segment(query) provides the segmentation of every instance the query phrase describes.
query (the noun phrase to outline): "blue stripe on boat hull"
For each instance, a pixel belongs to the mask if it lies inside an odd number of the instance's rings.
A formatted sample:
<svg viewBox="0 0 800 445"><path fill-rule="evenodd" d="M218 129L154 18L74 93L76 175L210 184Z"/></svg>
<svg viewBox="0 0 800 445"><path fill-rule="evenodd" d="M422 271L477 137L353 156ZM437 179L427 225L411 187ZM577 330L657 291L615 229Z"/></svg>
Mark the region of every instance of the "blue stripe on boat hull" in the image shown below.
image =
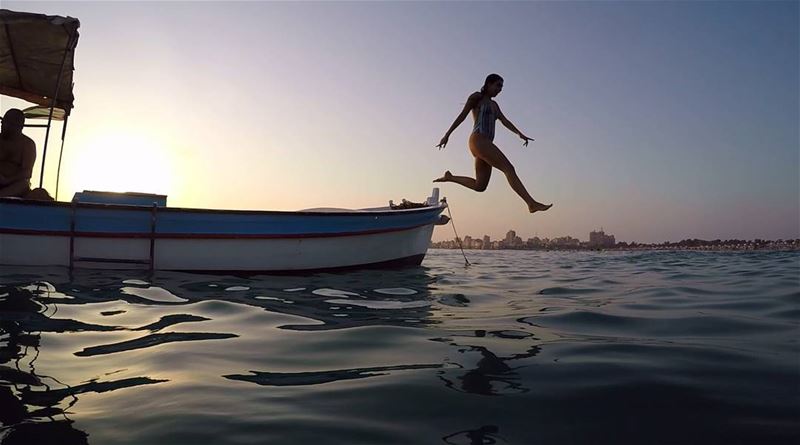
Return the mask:
<svg viewBox="0 0 800 445"><path fill-rule="evenodd" d="M435 223L444 207L435 206L408 211L319 213L309 212L281 212L205 211L193 209L158 209L155 214L156 219L155 230L157 237L208 235L215 236L242 235L242 237L266 235L271 236L305 236L361 233L401 230ZM78 232L139 237L151 232L153 214L151 208L145 207L82 204L75 207L74 230ZM5 229L7 233L19 233L25 231L70 234L73 218L71 205L37 204L0 198L0 231Z"/></svg>
<svg viewBox="0 0 800 445"><path fill-rule="evenodd" d="M0 228L0 234L7 234L37 236L49 236L85 238L91 238L158 239L282 239L331 238L349 236L358 236L378 234L411 229L430 224L422 224L417 226L383 229L355 232L306 233L286 234L241 234L237 233L231 234L201 233L136 233L114 232L81 232L33 230L9 229Z"/></svg>

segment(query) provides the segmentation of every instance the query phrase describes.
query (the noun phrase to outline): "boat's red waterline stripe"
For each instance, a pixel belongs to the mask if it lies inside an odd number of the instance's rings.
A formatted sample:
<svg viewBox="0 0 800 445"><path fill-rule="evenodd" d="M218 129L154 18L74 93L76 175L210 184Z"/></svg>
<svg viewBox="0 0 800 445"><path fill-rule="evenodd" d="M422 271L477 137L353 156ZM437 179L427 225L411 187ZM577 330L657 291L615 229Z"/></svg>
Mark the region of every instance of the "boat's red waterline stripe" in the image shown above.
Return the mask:
<svg viewBox="0 0 800 445"><path fill-rule="evenodd" d="M381 229L351 232L325 233L283 234L230 234L158 233L152 234L148 232L144 233L134 232L130 233L116 232L80 232L40 230L20 229L0 228L0 234L40 236L49 236L93 238L99 238L162 239L295 239L328 238L371 235L409 230L433 224L428 223L399 228Z"/></svg>

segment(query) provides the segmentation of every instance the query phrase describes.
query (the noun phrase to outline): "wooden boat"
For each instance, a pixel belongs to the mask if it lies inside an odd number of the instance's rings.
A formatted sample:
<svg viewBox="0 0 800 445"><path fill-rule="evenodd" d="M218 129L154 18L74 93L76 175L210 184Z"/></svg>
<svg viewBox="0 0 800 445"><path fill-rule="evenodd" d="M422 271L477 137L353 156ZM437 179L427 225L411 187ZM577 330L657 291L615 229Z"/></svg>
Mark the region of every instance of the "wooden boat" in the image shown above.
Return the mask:
<svg viewBox="0 0 800 445"><path fill-rule="evenodd" d="M434 225L443 221L440 215L447 203L437 201L438 189L421 207L405 209L382 207L357 210L323 209L292 212L189 209L167 207L163 196L127 193L89 192L78 194L73 202L46 202L0 197L0 265L58 266L104 268L139 267L162 270L221 272L266 272L318 270L362 267L420 265L429 245Z"/></svg>
<svg viewBox="0 0 800 445"><path fill-rule="evenodd" d="M0 265L105 268L131 268L207 272L274 272L324 270L365 267L419 265L429 246L434 226L448 221L441 213L447 205L435 187L431 196L418 206L388 206L355 210L339 209L312 209L298 212L194 209L167 207L166 196L137 193L78 192L71 202L50 202L0 197ZM54 116L64 116L64 129L72 107L72 61L77 43L79 22L75 18L23 13L1 10L0 54L12 54L10 58L0 58L0 74L0 89L0 93L49 107L47 135ZM14 44L24 36L26 45L18 47Z"/></svg>

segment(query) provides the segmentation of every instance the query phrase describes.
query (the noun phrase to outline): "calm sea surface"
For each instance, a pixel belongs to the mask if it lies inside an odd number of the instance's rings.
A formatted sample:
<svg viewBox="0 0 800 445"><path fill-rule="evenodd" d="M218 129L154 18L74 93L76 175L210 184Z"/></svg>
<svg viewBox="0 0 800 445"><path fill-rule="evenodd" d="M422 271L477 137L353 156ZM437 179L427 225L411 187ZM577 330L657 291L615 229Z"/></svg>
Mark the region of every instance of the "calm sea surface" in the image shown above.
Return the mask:
<svg viewBox="0 0 800 445"><path fill-rule="evenodd" d="M70 277L65 269L0 268L0 442L7 444L459 444L502 444L799 443L800 432L800 252L581 252L467 251L473 265L466 269L459 251L431 250L422 267L395 271L365 271L341 274L239 277L174 273L78 272Z"/></svg>

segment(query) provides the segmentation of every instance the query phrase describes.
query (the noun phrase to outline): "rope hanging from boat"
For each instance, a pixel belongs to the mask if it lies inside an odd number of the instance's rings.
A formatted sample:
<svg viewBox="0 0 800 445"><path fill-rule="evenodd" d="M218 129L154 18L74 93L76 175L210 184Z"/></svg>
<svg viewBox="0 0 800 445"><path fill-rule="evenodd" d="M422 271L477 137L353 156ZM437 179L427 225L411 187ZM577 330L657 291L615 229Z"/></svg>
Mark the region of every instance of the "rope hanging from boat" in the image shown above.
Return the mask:
<svg viewBox="0 0 800 445"><path fill-rule="evenodd" d="M451 212L449 202L447 208L449 218L455 234L456 240L460 248L462 254L465 260L465 267L472 265L468 260L465 254L461 240L457 233L454 222ZM445 197L441 201L447 202Z"/></svg>

